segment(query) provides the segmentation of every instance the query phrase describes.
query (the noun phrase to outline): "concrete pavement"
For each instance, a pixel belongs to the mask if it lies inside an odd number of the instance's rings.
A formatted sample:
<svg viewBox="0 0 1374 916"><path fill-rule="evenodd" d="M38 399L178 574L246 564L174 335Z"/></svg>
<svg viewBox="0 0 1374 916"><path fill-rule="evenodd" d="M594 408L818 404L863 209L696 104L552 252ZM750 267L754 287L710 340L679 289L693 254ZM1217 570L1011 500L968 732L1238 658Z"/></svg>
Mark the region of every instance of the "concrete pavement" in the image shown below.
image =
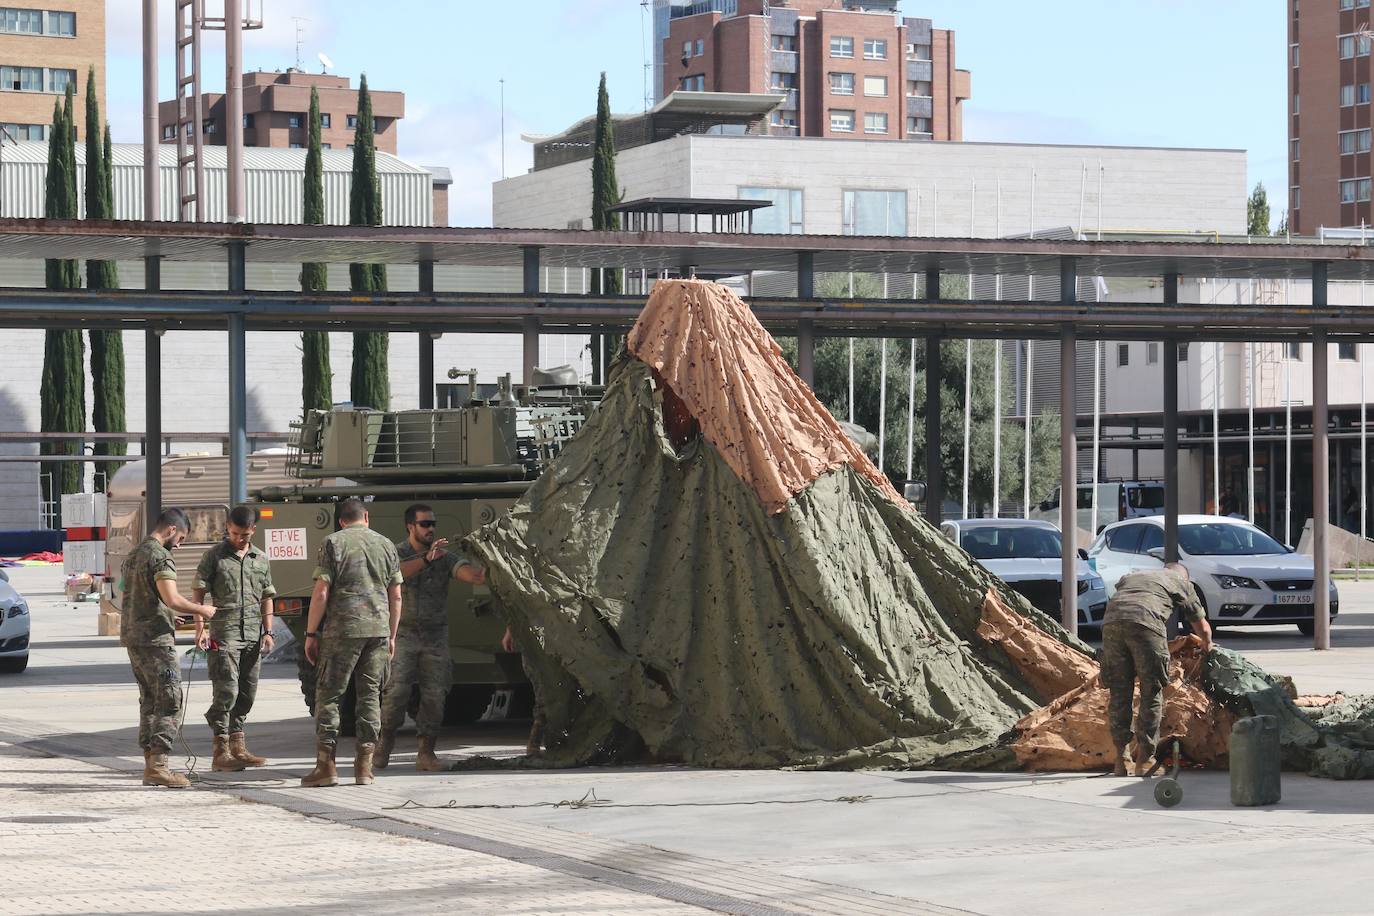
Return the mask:
<svg viewBox="0 0 1374 916"><path fill-rule="evenodd" d="M118 642L94 637L94 608L64 604L53 570L20 569L12 577L34 606L34 654L28 673L0 678L1 810L26 816L111 817L102 822L0 823L0 841L11 872L55 875L0 903L27 912L207 912L224 908L300 912L372 896L387 914L462 907L475 912L736 912L1071 914L1110 910L1190 913L1201 906L1256 913L1364 913L1374 885L1361 860L1374 839L1374 783L1338 783L1285 774L1283 804L1263 809L1231 808L1225 773L1185 773L1183 805L1165 811L1154 804L1149 783L1091 776L888 772L816 773L666 768L416 774L411 737L372 787L302 790L296 779L309 768L313 736L290 665L268 666L249 732L254 749L273 758L272 767L242 774L202 774L197 788L182 793L140 788L132 775L142 765L133 742L136 695ZM1374 690L1374 583L1341 583L1342 603L1330 653L1313 653L1296 630L1223 630L1219 640L1313 692ZM518 752L524 727L512 724L454 730L441 741L442 754ZM191 885L138 883L149 862L126 854L150 834L173 850ZM207 892L216 869L188 866L227 848L250 889L237 899ZM195 671L185 734L198 753L209 755L209 731L200 717L210 697L202 671ZM308 849L330 864L326 873L311 865Z"/></svg>

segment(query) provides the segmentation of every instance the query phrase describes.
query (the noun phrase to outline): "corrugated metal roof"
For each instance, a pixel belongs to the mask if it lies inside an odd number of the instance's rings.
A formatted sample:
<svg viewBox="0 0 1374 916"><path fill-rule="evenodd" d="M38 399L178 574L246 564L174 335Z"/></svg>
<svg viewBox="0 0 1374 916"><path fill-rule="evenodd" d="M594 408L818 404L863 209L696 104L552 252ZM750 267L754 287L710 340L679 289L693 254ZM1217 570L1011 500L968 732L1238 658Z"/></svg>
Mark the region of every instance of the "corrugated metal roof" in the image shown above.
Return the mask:
<svg viewBox="0 0 1374 916"><path fill-rule="evenodd" d="M244 147L245 170L278 170L303 172L307 150L258 147ZM48 156L48 142L25 141L15 144L5 143L3 158L5 164L46 164ZM376 151L376 166L378 174L431 174L431 170L411 164L384 152ZM143 144L116 143L112 145L113 161L116 167L143 167ZM349 150L322 150L322 169L327 172L351 172L353 152ZM203 151L204 168L222 170L227 168L227 148L223 146L204 146ZM166 169L175 169L177 156L176 144L159 144L159 167ZM85 143L79 141L75 146L76 160L79 166L85 163Z"/></svg>

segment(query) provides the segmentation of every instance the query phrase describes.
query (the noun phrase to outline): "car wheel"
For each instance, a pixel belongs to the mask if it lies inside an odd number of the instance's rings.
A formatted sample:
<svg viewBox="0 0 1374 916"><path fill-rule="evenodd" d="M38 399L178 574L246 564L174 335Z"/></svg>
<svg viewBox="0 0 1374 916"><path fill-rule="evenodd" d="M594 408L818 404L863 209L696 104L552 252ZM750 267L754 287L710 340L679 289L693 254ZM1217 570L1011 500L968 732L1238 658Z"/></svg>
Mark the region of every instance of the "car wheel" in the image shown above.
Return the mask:
<svg viewBox="0 0 1374 916"><path fill-rule="evenodd" d="M1299 621L1296 625L1299 630L1304 636L1311 637L1315 635L1315 621Z"/></svg>
<svg viewBox="0 0 1374 916"><path fill-rule="evenodd" d="M0 659L0 673L7 673L16 674L21 673L26 670L29 661L29 657L27 654L19 658L12 658Z"/></svg>

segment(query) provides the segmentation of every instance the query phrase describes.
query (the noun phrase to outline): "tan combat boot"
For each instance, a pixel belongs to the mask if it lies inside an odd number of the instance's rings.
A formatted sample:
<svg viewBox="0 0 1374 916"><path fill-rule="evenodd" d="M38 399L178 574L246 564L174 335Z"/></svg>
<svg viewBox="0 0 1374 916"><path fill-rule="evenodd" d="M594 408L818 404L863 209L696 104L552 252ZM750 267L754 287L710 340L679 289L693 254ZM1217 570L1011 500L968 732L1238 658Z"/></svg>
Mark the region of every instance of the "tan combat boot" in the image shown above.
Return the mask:
<svg viewBox="0 0 1374 916"><path fill-rule="evenodd" d="M230 750L229 737L225 735L215 735L213 739L214 743L214 750L212 762L212 770L216 772L236 772L244 769L245 765L233 756Z"/></svg>
<svg viewBox="0 0 1374 916"><path fill-rule="evenodd" d="M435 751L436 738L430 736L418 736L418 750L416 760L416 770L423 772L441 772L447 769L436 756Z"/></svg>
<svg viewBox="0 0 1374 916"><path fill-rule="evenodd" d="M172 788L184 788L190 785L189 779L180 773L172 773L167 767L167 754L149 749L142 780L144 786L162 786Z"/></svg>
<svg viewBox="0 0 1374 916"><path fill-rule="evenodd" d="M301 786L306 787L321 787L338 786L338 781L335 761L336 745L321 742L317 744L316 764L314 769L301 780Z"/></svg>
<svg viewBox="0 0 1374 916"><path fill-rule="evenodd" d="M265 766L268 762L267 758L253 754L247 749L245 735L242 731L229 734L229 753L238 761L247 767L258 767Z"/></svg>
<svg viewBox="0 0 1374 916"><path fill-rule="evenodd" d="M1113 773L1113 777L1124 777L1128 775L1128 767L1129 759L1126 748L1118 748Z"/></svg>
<svg viewBox="0 0 1374 916"><path fill-rule="evenodd" d="M376 745L370 742L367 743L359 743L356 748L354 765L355 773L355 783L359 785L370 785L374 782L373 761Z"/></svg>
<svg viewBox="0 0 1374 916"><path fill-rule="evenodd" d="M389 731L384 730L381 734L374 753L373 764L376 769L385 769L389 764L395 741L395 730Z"/></svg>

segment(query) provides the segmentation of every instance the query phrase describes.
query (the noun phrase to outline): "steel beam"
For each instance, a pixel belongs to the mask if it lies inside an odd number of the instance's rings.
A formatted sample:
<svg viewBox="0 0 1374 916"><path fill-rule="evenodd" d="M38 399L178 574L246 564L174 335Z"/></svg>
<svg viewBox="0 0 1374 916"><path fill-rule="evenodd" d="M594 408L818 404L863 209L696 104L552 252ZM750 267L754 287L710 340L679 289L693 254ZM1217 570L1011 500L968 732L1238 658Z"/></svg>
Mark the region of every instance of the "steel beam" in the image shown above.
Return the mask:
<svg viewBox="0 0 1374 916"><path fill-rule="evenodd" d="M1313 555L1314 572L1313 595L1314 629L1314 650L1330 650L1330 564L1328 550L1329 500L1328 401L1328 344L1326 331L1318 330L1313 333L1312 396ZM1317 260L1312 266L1312 303L1315 308L1327 305L1327 264Z"/></svg>
<svg viewBox="0 0 1374 916"><path fill-rule="evenodd" d="M422 328L418 334L418 405L420 409L433 409L435 388L434 367L434 335L430 330ZM421 260L418 265L418 287L421 294L434 295L434 262L430 260Z"/></svg>
<svg viewBox="0 0 1374 916"><path fill-rule="evenodd" d="M1176 338L1165 339L1162 348L1163 429L1164 445L1163 457L1165 492L1165 520L1164 549L1166 562L1178 562L1179 471L1178 466L1178 346ZM1178 273L1168 273L1163 276L1163 300L1166 305L1178 304Z"/></svg>
<svg viewBox="0 0 1374 916"><path fill-rule="evenodd" d="M143 448L145 463L145 518L150 533L161 511L162 475L161 463L162 450L161 345L162 329L148 325L144 332L145 360L145 435ZM160 257L147 255L144 259L144 284L146 291L160 290Z"/></svg>
<svg viewBox="0 0 1374 916"><path fill-rule="evenodd" d="M1077 550L1077 462L1076 337L1071 327L1066 327L1060 335L1060 449L1061 453L1060 476L1061 580L1061 623L1072 634L1077 634ZM1060 302L1071 307L1077 300L1077 267L1075 258L1065 256L1060 261Z"/></svg>
<svg viewBox="0 0 1374 916"><path fill-rule="evenodd" d="M815 327L814 320L809 318L802 318L797 321L798 374L809 387L814 387L814 369Z"/></svg>
<svg viewBox="0 0 1374 916"><path fill-rule="evenodd" d="M230 506L236 506L247 501L247 470L248 454L246 400L246 322L244 312L237 310L228 314L228 361ZM229 244L229 292L243 292L246 287L245 254L246 243L236 241Z"/></svg>

